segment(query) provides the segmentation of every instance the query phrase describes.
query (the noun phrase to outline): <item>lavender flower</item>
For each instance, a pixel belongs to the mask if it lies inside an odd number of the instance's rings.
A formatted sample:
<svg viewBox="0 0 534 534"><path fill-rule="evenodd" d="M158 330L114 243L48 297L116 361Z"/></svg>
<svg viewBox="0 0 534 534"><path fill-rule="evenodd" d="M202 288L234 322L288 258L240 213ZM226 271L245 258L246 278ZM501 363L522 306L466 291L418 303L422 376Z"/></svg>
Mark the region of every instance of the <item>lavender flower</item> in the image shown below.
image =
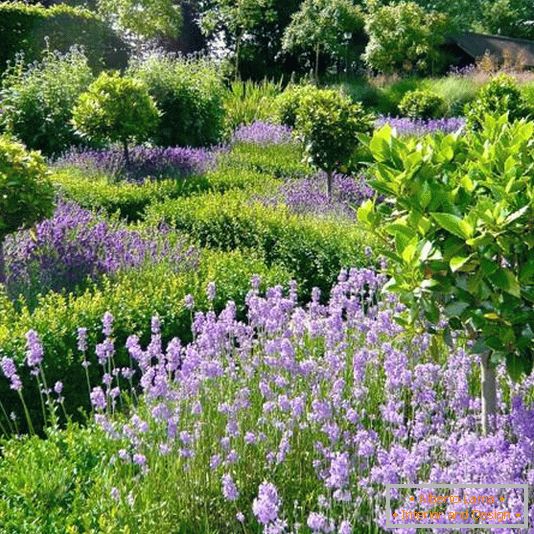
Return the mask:
<svg viewBox="0 0 534 534"><path fill-rule="evenodd" d="M259 486L258 497L254 499L252 507L255 516L260 524L266 525L277 520L280 506L280 501L276 487L272 483L264 482Z"/></svg>
<svg viewBox="0 0 534 534"><path fill-rule="evenodd" d="M222 477L222 488L223 494L226 500L231 501L235 501L239 497L239 493L231 475L229 474L224 474Z"/></svg>
<svg viewBox="0 0 534 534"><path fill-rule="evenodd" d="M379 117L375 123L375 128L379 128L387 124L396 129L400 135L409 135L418 136L436 132L450 133L462 130L465 126L465 119L460 117L435 119L415 119L392 117Z"/></svg>
<svg viewBox="0 0 534 534"><path fill-rule="evenodd" d="M292 129L288 126L257 121L249 125L240 126L233 134L233 142L251 143L260 145L271 144L281 144L290 143L292 140Z"/></svg>
<svg viewBox="0 0 534 534"><path fill-rule="evenodd" d="M20 392L22 389L22 383L20 378L17 372L16 366L12 358L4 357L0 361L0 366L4 375L10 382L10 388L15 391Z"/></svg>
<svg viewBox="0 0 534 534"><path fill-rule="evenodd" d="M41 365L43 359L44 353L43 348L38 335L34 330L29 330L26 335L26 344L27 348L26 353L26 360L28 367L35 368Z"/></svg>

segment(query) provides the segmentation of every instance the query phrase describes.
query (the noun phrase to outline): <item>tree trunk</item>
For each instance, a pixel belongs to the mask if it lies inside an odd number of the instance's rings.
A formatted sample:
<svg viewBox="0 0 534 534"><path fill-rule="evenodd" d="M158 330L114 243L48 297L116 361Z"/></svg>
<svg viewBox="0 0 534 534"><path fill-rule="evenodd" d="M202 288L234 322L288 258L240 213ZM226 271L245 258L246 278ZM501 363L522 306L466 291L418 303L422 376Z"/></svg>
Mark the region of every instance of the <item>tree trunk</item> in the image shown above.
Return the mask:
<svg viewBox="0 0 534 534"><path fill-rule="evenodd" d="M124 156L127 168L129 169L130 165L130 157L129 153L128 142L127 141L123 141Z"/></svg>
<svg viewBox="0 0 534 534"><path fill-rule="evenodd" d="M316 49L315 68L315 81L318 86L319 83L319 70L320 50L320 45L319 41L316 45Z"/></svg>
<svg viewBox="0 0 534 534"><path fill-rule="evenodd" d="M333 199L332 198L333 180L333 173L334 172L330 171L328 172L327 173L327 195L329 200Z"/></svg>
<svg viewBox="0 0 534 534"><path fill-rule="evenodd" d="M481 353L481 392L482 412L481 414L483 435L487 435L493 431L495 426L495 417L497 404L496 395L496 375L494 367L490 364L490 356L489 352Z"/></svg>
<svg viewBox="0 0 534 534"><path fill-rule="evenodd" d="M5 284L6 282L6 276L5 265L3 249L3 239L0 235L0 285Z"/></svg>
<svg viewBox="0 0 534 534"><path fill-rule="evenodd" d="M241 45L242 33L240 33L237 39L236 48L235 70L235 81L239 80L240 79L239 68L240 51Z"/></svg>

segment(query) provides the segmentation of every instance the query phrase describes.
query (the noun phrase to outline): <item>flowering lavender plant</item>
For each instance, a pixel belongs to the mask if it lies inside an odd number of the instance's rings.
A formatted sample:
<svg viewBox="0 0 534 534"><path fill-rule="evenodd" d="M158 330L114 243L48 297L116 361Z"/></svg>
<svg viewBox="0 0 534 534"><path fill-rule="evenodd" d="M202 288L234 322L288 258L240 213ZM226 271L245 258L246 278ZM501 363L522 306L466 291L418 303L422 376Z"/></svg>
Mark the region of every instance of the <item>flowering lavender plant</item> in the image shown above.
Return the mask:
<svg viewBox="0 0 534 534"><path fill-rule="evenodd" d="M103 150L81 150L73 149L65 154L53 163L54 168L76 168L89 175L103 175L117 179L126 179L134 181L141 181L148 178L183 178L194 175L201 175L214 166L217 150L211 150L202 148L176 147L165 148L137 146L131 149L129 156L130 161L127 163L122 150L118 148Z"/></svg>
<svg viewBox="0 0 534 534"><path fill-rule="evenodd" d="M493 433L481 437L478 413L480 400L472 388L478 357L469 353L461 338L455 338L451 349L429 334L409 331L397 321L406 311L392 294L380 299L386 278L369 270L342 271L327 303L321 304L318 290L307 305L299 306L293 286L288 295L278 286L261 295L254 284L247 297L248 321L237 320L235 303L230 302L218 316L211 311L194 315L193 341L185 346L177 338L163 346L158 317L152 321L152 341L144 348L135 334L126 341L142 394L141 401L125 413L119 406L121 398L135 398L131 383L124 381L124 370L113 368L112 318L106 316L104 345L111 347L104 365L102 382L91 391L94 419L116 451L102 467L114 499L106 518L118 529L134 529L136 518L150 508L163 529L178 517L194 531L247 532L261 529L265 533L301 532L305 525L314 533L386 530L386 483L534 483L534 377L513 384L501 367L498 373L498 425ZM399 491L391 495L392 510L431 509L431 504L410 501L410 493ZM514 489L506 489L498 508L512 514L523 513L523 504ZM171 503L160 515L155 502L176 502L175 512ZM458 511L458 504L444 504L444 511ZM477 508L484 513L491 509L491 504L480 503ZM18 371L6 363L8 379ZM465 490L466 499L477 495L476 491ZM534 519L534 504L528 510L530 522Z"/></svg>
<svg viewBox="0 0 534 534"><path fill-rule="evenodd" d="M160 228L159 239L141 230L132 230L116 221L112 221L70 202L60 202L53 216L37 225L34 231L23 231L10 235L6 240L5 248L6 270L6 289L13 298L21 294L30 298L38 292L43 293L49 290L72 289L88 279L94 279L100 275L114 273L122 269L139 267L148 262L156 263L167 260L177 269L189 269L195 265L197 255L180 240L174 243L166 228Z"/></svg>
<svg viewBox="0 0 534 534"><path fill-rule="evenodd" d="M237 128L233 135L233 142L237 142L250 143L262 145L269 144L282 144L292 142L292 130L289 126L257 121L249 125L243 125Z"/></svg>
<svg viewBox="0 0 534 534"><path fill-rule="evenodd" d="M375 128L377 129L387 124L396 129L399 134L417 136L438 132L449 133L464 129L465 125L465 119L461 117L434 119L412 119L404 117L379 117L375 122Z"/></svg>
<svg viewBox="0 0 534 534"><path fill-rule="evenodd" d="M375 196L375 192L368 184L364 176L354 177L341 174L333 174L333 185L332 198L328 199L324 176L291 180L287 180L272 197L262 199L263 203L275 205L282 203L288 206L292 212L303 214L311 214L322 217L327 216L355 218L355 207L359 206L362 202Z"/></svg>

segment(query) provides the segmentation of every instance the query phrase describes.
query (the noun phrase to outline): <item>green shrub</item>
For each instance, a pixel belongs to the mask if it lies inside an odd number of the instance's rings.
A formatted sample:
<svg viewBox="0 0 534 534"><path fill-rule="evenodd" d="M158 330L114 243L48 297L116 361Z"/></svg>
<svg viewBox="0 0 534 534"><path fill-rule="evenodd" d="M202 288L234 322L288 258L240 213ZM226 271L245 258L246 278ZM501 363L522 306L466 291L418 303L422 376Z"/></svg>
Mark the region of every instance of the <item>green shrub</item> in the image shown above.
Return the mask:
<svg viewBox="0 0 534 534"><path fill-rule="evenodd" d="M296 85L289 87L281 94L276 98L277 120L281 123L293 127L295 126L298 112L304 97L308 95L314 95L319 89L313 85Z"/></svg>
<svg viewBox="0 0 534 534"><path fill-rule="evenodd" d="M370 131L372 127L371 117L365 113L361 104L353 104L349 98L333 90L318 90L311 94L307 94L303 97L297 114L296 129L298 136L303 143L308 163L324 171L327 175L327 189L329 198L332 193L332 178L334 171L341 170L349 165L350 159L359 144L358 135Z"/></svg>
<svg viewBox="0 0 534 534"><path fill-rule="evenodd" d="M87 404L88 396L85 376L77 346L76 334L79 327L88 327L89 353L93 360L95 344L101 341L101 318L107 310L114 316L114 336L118 362L126 363L128 359L124 347L127 336L138 333L146 343L150 336L150 318L157 314L162 321L162 331L164 343L177 336L186 341L191 337L191 314L184 304L184 296L192 294L199 310L208 308L205 290L208 282L215 281L217 286L215 309L220 310L230 299L237 303L240 316L244 314L243 301L248 291L251 277L255 274L262 276L262 287L286 283L291 277L290 271L275 265L268 267L260 260L249 254L203 251L198 269L194 272L178 273L170 266L163 264L104 278L100 284L89 289L81 296L50 293L41 298L36 309L32 312L25 306L14 316L0 316L0 349L22 363L25 355L25 333L32 328L38 332L43 343L45 354L44 366L48 383L65 379L65 396L69 413L74 413L76 408ZM9 390L8 382L3 379L0 383L0 395L4 404L10 406L19 401ZM35 395L31 400L32 411L38 416L38 399ZM89 367L94 381L99 379L97 365ZM29 387L25 395L32 391Z"/></svg>
<svg viewBox="0 0 534 534"><path fill-rule="evenodd" d="M40 219L50 214L53 208L53 189L46 171L45 161L39 153L27 151L23 145L6 135L0 135L0 244L5 236L21 227L30 226Z"/></svg>
<svg viewBox="0 0 534 534"><path fill-rule="evenodd" d="M445 114L445 102L443 98L436 94L426 90L417 90L406 93L399 104L399 112L404 116L414 119L429 119L441 117Z"/></svg>
<svg viewBox="0 0 534 534"><path fill-rule="evenodd" d="M76 44L83 46L92 68L99 69L103 67L114 68L123 68L127 62L128 47L112 29L109 25L89 10L60 4L46 8L39 5L29 5L23 2L8 2L0 2L0 34L2 38L2 45L0 49L0 72L4 69L8 61L13 61L18 53L23 53L26 61L31 62L40 59L42 51L46 48L53 51L57 50L64 53Z"/></svg>
<svg viewBox="0 0 534 534"><path fill-rule="evenodd" d="M79 95L87 89L93 79L93 74L83 53L75 48L64 54L45 52L41 61L28 65L21 59L14 63L2 76L2 86L0 90L0 99L2 110L0 114L0 123L6 131L12 132L31 149L38 149L47 155L57 154L65 150L69 146L80 142L71 124L72 109Z"/></svg>
<svg viewBox="0 0 534 534"><path fill-rule="evenodd" d="M282 82L275 83L271 81L265 80L261 82L254 82L249 80L244 82L240 81L235 81L231 83L230 88L225 92L224 105L226 112L226 128L229 133L233 132L236 128L242 125L248 125L258 121L269 121L275 118L276 114L276 97L282 92Z"/></svg>
<svg viewBox="0 0 534 534"><path fill-rule="evenodd" d="M509 120L513 121L528 116L530 111L529 107L521 92L517 83L514 78L505 74L501 74L493 79L481 89L477 98L473 103L466 106L467 126L473 129L479 129L485 119L485 114L491 114L497 116L507 113Z"/></svg>
<svg viewBox="0 0 534 534"><path fill-rule="evenodd" d="M51 179L61 196L74 201L83 207L93 209L104 209L109 215L119 211L120 216L130 221L140 220L145 209L150 203L189 194L193 192L205 190L209 187L205 178L201 177L196 177L186 180L177 180L173 179L148 181L139 184L126 182L111 182L104 176L87 178L80 170L67 169L52 173Z"/></svg>
<svg viewBox="0 0 534 534"><path fill-rule="evenodd" d="M155 143L162 146L202 146L215 144L221 141L224 129L224 113L223 102L224 88L221 77L213 63L203 59L185 59L162 55L152 55L131 65L128 71L130 75L142 80L163 113L158 130L153 137Z"/></svg>
<svg viewBox="0 0 534 534"><path fill-rule="evenodd" d="M363 250L367 244L356 226L335 221L325 221L291 214L286 208L266 206L250 199L248 194L237 190L223 194L208 194L166 201L160 204L152 204L147 211L147 221L154 225L163 221L188 234L202 245L224 250L245 249L257 250L269 265L280 264L295 275L305 295L309 294L313 287L319 287L326 295L342 268L370 263L364 257Z"/></svg>
<svg viewBox="0 0 534 534"><path fill-rule="evenodd" d="M159 112L155 103L143 83L132 78L122 77L117 73L102 73L79 98L73 111L73 123L79 136L85 139L99 143L107 141L112 143L117 142L124 148L125 160L129 162L128 145L132 142L143 142L154 132L159 120Z"/></svg>

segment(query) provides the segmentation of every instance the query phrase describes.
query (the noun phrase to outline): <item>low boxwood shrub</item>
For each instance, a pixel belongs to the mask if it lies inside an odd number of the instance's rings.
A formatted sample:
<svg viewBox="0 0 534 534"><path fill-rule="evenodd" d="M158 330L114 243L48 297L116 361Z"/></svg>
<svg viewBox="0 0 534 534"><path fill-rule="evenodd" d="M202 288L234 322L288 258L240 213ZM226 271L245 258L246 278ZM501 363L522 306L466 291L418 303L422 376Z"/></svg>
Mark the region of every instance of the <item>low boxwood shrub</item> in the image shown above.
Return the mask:
<svg viewBox="0 0 534 534"><path fill-rule="evenodd" d="M399 104L399 111L401 115L414 119L431 119L440 117L446 115L446 107L445 100L440 96L428 90L416 90L407 92L403 97Z"/></svg>
<svg viewBox="0 0 534 534"><path fill-rule="evenodd" d="M365 245L372 245L354 224L336 221L316 220L311 217L293 215L285 206L271 207L250 199L246 192L232 191L225 194L207 194L172 200L152 205L147 209L147 221L151 224L157 224L163 221L188 234L202 245L226 250L243 249L254 249L261 253L268 265L279 264L295 274L306 296L314 286L318 287L326 294L342 268L368 264L370 260L364 256Z"/></svg>
<svg viewBox="0 0 534 534"><path fill-rule="evenodd" d="M186 59L174 57L170 55L154 54L132 64L128 71L130 75L144 82L162 113L161 122L153 137L155 143L162 146L191 146L195 147L215 144L221 141L224 131L224 109L223 105L224 87L221 77L216 67L208 60L200 59Z"/></svg>
<svg viewBox="0 0 534 534"><path fill-rule="evenodd" d="M46 8L40 5L29 5L25 2L0 2L0 34L2 38L2 45L0 49L0 71L4 68L7 62L14 59L17 54L22 52L27 60L31 62L40 58L42 50L46 48L65 52L75 44L83 46L87 53L90 65L94 68L122 68L126 65L128 54L128 46L110 26L90 10L63 4L59 4Z"/></svg>
<svg viewBox="0 0 534 534"><path fill-rule="evenodd" d="M65 54L45 52L40 62L28 64L24 59L20 59L8 68L2 77L0 92L0 126L15 135L31 149L39 149L46 155L58 154L72 145L78 144L82 141L77 137L71 124L73 107L80 94L84 92L93 80L93 73L84 54L79 49L73 49Z"/></svg>
<svg viewBox="0 0 534 534"><path fill-rule="evenodd" d="M140 220L145 209L150 203L163 200L167 198L175 198L192 192L205 190L208 186L205 177L195 177L185 180L166 179L151 181L146 181L142 183L118 182L111 181L105 176L87 178L80 170L66 169L52 173L51 178L60 195L67 199L74 201L83 207L93 209L102 209L110 214L119 212L120 216L130 221Z"/></svg>
<svg viewBox="0 0 534 534"><path fill-rule="evenodd" d="M253 275L260 275L263 288L279 284L286 284L293 277L288 270L276 265L268 266L254 255L238 252L202 251L198 269L194 272L176 273L172 266L163 264L110 277L104 277L100 284L95 285L79 296L51 292L41 298L34 312L24 306L16 313L13 308L0 304L10 314L0 316L0 352L8 354L22 366L25 358L25 335L31 328L37 332L43 344L45 353L44 367L48 383L64 380L67 411L74 414L77 408L88 404L88 394L84 369L81 365L83 358L77 348L77 330L81 327L87 328L89 370L94 384L100 372L94 356L95 344L101 341L102 317L108 311L114 316L114 334L117 362L128 362L125 343L128 336L137 333L145 343L150 339L150 318L156 314L161 318L163 341L168 342L173 336L187 341L191 335L191 313L184 303L185 296L191 293L198 309L207 309L212 305L216 311L222 309L228 300L235 300L241 318L244 312L243 304ZM18 406L18 399L9 389L9 382L2 377L0 381L0 397L5 407ZM25 399L30 402L34 422L39 419L39 400L33 384L25 383ZM212 280L216 285L216 297L212 304L207 301L206 288Z"/></svg>

